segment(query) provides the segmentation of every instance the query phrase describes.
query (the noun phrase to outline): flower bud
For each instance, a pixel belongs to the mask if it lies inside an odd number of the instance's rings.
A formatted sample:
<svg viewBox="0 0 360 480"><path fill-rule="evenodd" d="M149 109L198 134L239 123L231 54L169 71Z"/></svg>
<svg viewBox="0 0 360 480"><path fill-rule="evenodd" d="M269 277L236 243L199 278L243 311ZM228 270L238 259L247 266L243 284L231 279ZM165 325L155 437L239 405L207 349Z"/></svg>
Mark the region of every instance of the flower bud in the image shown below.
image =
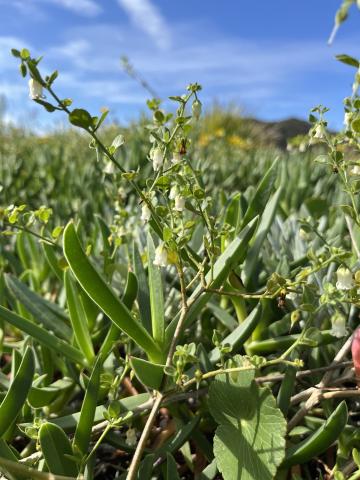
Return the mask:
<svg viewBox="0 0 360 480"><path fill-rule="evenodd" d="M43 98L43 88L41 84L37 81L35 79L31 78L29 81L29 97L33 100L39 99Z"/></svg>
<svg viewBox="0 0 360 480"><path fill-rule="evenodd" d="M192 112L195 119L198 120L200 117L202 110L202 106L201 102L197 99L192 103Z"/></svg>

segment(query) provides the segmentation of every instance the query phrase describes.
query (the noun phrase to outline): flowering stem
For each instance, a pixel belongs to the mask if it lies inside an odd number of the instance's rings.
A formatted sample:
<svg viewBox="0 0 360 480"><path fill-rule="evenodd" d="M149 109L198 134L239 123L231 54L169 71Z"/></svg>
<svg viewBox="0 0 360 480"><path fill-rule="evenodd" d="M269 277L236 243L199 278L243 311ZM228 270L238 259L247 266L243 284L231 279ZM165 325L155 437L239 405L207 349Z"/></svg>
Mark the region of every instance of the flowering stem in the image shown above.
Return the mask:
<svg viewBox="0 0 360 480"><path fill-rule="evenodd" d="M128 471L127 480L135 480L143 452L146 446L147 441L151 431L152 426L156 418L159 409L165 395L161 391L166 377L164 374L159 391L156 394L156 400L151 410L145 426L143 430ZM182 308L181 313L167 356L165 366L167 367L171 366L174 352L184 324L188 310L188 306L186 294L186 286L181 258L179 254L179 262L177 266L181 289Z"/></svg>

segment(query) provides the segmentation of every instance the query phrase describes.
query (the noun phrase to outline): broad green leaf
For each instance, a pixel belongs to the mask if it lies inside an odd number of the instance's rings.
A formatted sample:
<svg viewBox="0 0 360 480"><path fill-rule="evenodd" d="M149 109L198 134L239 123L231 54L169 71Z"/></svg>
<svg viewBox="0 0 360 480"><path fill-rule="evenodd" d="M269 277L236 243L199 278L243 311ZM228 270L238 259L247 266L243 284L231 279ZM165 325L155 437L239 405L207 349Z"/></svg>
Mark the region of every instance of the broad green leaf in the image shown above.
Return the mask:
<svg viewBox="0 0 360 480"><path fill-rule="evenodd" d="M86 360L81 352L76 348L55 336L54 334L50 333L41 327L9 310L4 307L0 306L0 319L11 324L15 327L29 335L43 345L55 351L59 354L66 357L72 361L83 365L87 364Z"/></svg>
<svg viewBox="0 0 360 480"><path fill-rule="evenodd" d="M95 356L85 312L79 297L79 293L75 284L72 279L70 269L64 272L64 280L66 295L72 326L77 344L86 357L87 361L91 364Z"/></svg>
<svg viewBox="0 0 360 480"><path fill-rule="evenodd" d="M266 173L258 186L253 198L250 202L243 219L241 228L244 228L256 215L261 215L270 197L275 181L277 177L277 174L279 159L277 157Z"/></svg>
<svg viewBox="0 0 360 480"><path fill-rule="evenodd" d="M286 422L281 412L276 406L276 402L269 388L259 388L254 381L255 370L251 370L228 374L223 374L216 377L209 390L209 409L216 422L219 424L214 437L214 452L217 465L225 480L272 480L276 474L277 468L284 458L285 448ZM246 360L237 355L234 359L238 366L246 366Z"/></svg>
<svg viewBox="0 0 360 480"><path fill-rule="evenodd" d="M47 422L42 424L39 431L39 440L42 453L44 456L49 471L54 474L68 476L77 476L78 472L78 468L74 460L68 457L74 455L70 442L66 434L59 426L52 423Z"/></svg>
<svg viewBox="0 0 360 480"><path fill-rule="evenodd" d="M135 242L133 244L133 263L134 271L138 281L138 301L140 314L142 323L146 330L151 334L152 330L151 321L150 296L147 278L141 257L137 246Z"/></svg>
<svg viewBox="0 0 360 480"><path fill-rule="evenodd" d="M89 296L119 328L132 338L139 346L145 350L151 360L156 362L161 359L163 355L161 350L156 344L150 335L138 321L133 318L129 310L102 278L90 262L83 250L81 246L75 230L74 224L71 221L65 228L63 237L64 247L64 253L71 269L79 283Z"/></svg>
<svg viewBox="0 0 360 480"><path fill-rule="evenodd" d="M160 345L162 345L164 341L165 329L165 325L164 302L161 269L154 265L155 255L155 249L153 240L149 232L147 240L148 254L148 269L149 281L150 301L152 325L152 334L155 341Z"/></svg>
<svg viewBox="0 0 360 480"><path fill-rule="evenodd" d="M72 336L72 332L69 326L64 321L65 313L61 311L60 307L54 306L49 302L41 297L37 294L29 289L26 284L20 281L15 277L11 275L6 275L5 277L7 286L15 299L22 303L25 307L27 311L33 315L34 319L48 330L53 332L58 336L65 340L70 340Z"/></svg>
<svg viewBox="0 0 360 480"><path fill-rule="evenodd" d="M5 397L0 405L0 437L2 437L15 420L25 402L31 386L35 369L35 363L33 351L30 347L27 347L23 358L14 379L11 383Z"/></svg>
<svg viewBox="0 0 360 480"><path fill-rule="evenodd" d="M85 394L81 409L80 417L76 429L73 441L73 445L84 455L87 453L91 437L91 430L93 425L100 385L100 374L102 366L100 355L96 361L90 377L88 385Z"/></svg>
<svg viewBox="0 0 360 480"><path fill-rule="evenodd" d="M213 271L213 279L209 271L206 276L206 282L213 288L219 288L227 277L230 271L243 262L247 251L248 246L256 228L257 222L257 216L240 232L239 236L235 238L221 255L215 263ZM197 287L189 298L189 303L192 302L186 318L184 327L187 327L196 320L197 316L208 302L212 295L210 291L199 296L202 286ZM179 312L170 323L166 330L166 343L169 345L174 334L180 316ZM194 300L197 296L198 298Z"/></svg>
<svg viewBox="0 0 360 480"><path fill-rule="evenodd" d="M197 480L213 480L218 472L217 464L216 463L216 459L212 459L214 460L202 471Z"/></svg>
<svg viewBox="0 0 360 480"><path fill-rule="evenodd" d="M92 125L92 118L90 114L86 110L82 109L74 109L69 115L69 121L74 125L82 128L87 129Z"/></svg>
<svg viewBox="0 0 360 480"><path fill-rule="evenodd" d="M146 386L153 389L158 390L162 382L164 375L164 365L155 364L139 358L131 357L130 360L131 367L133 368L135 374L141 383Z"/></svg>

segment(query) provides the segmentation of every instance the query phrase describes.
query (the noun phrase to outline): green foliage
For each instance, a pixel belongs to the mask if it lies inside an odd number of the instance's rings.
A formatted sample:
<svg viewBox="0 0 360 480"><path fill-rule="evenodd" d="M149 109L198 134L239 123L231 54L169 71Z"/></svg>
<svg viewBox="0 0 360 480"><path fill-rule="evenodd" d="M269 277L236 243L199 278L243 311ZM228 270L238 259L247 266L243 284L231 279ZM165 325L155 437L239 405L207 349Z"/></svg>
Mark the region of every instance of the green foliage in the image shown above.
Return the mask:
<svg viewBox="0 0 360 480"><path fill-rule="evenodd" d="M360 444L357 432L354 379L344 363L322 376L335 357L340 363L347 351L341 346L358 326L359 286L359 121L360 112L358 59L342 54L337 60L356 68L352 94L344 100L346 130L336 133L327 132L326 107L318 106L311 110L309 137L295 135L284 152L275 131L230 109L215 108L203 114L200 84L189 84L184 94L172 96L169 112L158 98L147 101L151 114L126 128L104 124L108 111L94 115L81 108L72 109L71 98L60 99L56 93L57 71L43 77L40 61L26 49L11 51L20 64L20 75L30 77L30 96L42 109L61 112L75 129L43 136L5 125L0 134L1 227L0 248L0 348L2 367L0 378L0 468L8 478L50 478L50 474L86 478L186 478L213 479L220 473L225 480L287 478L296 471L302 479L324 475L333 466L333 478L345 478L350 456L358 469ZM345 0L337 15L336 26L344 21L352 1ZM127 72L135 79L140 77L126 60Z"/></svg>
<svg viewBox="0 0 360 480"><path fill-rule="evenodd" d="M214 443L214 453L218 467L225 480L245 480L270 479L274 478L275 474L285 455L285 442L286 422L281 412L276 406L276 402L269 389L265 388L259 388L254 381L254 369L247 372L236 372L218 376L210 386L209 395L209 408L212 415L219 425L215 432ZM234 356L228 367L233 368L247 366L246 362L239 356Z"/></svg>

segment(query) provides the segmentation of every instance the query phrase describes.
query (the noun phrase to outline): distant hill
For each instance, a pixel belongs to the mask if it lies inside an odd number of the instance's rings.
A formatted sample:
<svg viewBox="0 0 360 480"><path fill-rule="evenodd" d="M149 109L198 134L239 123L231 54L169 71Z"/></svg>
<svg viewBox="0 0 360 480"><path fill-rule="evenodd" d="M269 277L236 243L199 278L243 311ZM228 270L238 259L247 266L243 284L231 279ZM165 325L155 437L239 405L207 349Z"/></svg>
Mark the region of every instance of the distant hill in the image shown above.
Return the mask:
<svg viewBox="0 0 360 480"><path fill-rule="evenodd" d="M249 118L249 122L250 121L259 126L263 127L266 132L278 147L282 148L286 148L287 142L288 139L298 135L306 135L311 127L311 124L308 122L300 119L294 118L290 118L279 121L275 121L271 122L264 121L253 118Z"/></svg>

